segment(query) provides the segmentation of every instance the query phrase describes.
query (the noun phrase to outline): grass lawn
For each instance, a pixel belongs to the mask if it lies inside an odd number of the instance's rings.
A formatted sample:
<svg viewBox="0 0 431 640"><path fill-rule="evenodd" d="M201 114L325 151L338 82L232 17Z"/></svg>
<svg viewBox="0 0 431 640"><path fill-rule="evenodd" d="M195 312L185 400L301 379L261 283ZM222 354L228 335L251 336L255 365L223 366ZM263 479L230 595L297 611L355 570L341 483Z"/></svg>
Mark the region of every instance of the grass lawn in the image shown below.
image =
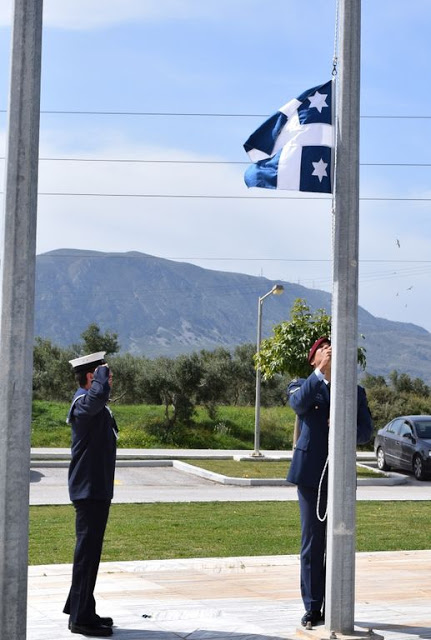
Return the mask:
<svg viewBox="0 0 431 640"><path fill-rule="evenodd" d="M285 478L290 465L290 461L271 461L273 462L259 460L253 461L217 460L204 460L188 459L183 461L195 466L214 472L230 477L249 478ZM357 473L358 477L373 477L384 476L384 474L377 473L357 466Z"/></svg>
<svg viewBox="0 0 431 640"><path fill-rule="evenodd" d="M164 407L160 405L122 405L113 404L112 406L120 431L118 446L122 448L157 448L161 447L235 449L252 450L254 445L254 407L244 406L219 406L216 419L210 419L206 410L198 405L191 425L178 424L173 430L164 426ZM65 422L69 407L68 403L35 400L33 404L31 441L32 447L70 447L70 429ZM291 450L293 429L295 417L291 407L261 407L261 449Z"/></svg>
<svg viewBox="0 0 431 640"><path fill-rule="evenodd" d="M102 561L150 560L154 559L295 554L299 553L299 512L297 502L265 502L165 503L112 505L104 545ZM357 551L370 551L428 549L431 543L429 528L429 505L427 501L391 502L364 501L357 503ZM74 510L71 505L61 506L34 506L30 508L30 535L29 564L72 563L74 543ZM414 524L414 536L406 534Z"/></svg>

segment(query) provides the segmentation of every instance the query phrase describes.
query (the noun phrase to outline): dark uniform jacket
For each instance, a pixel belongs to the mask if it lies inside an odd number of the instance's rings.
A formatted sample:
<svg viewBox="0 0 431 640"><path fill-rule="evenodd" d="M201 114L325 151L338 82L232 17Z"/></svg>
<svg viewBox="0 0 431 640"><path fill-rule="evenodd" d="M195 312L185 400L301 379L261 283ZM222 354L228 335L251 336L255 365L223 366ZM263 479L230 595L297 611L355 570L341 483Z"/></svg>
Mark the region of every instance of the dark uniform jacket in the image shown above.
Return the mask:
<svg viewBox="0 0 431 640"><path fill-rule="evenodd" d="M324 380L320 380L314 371L308 378L292 381L288 388L289 403L300 419L300 433L293 456L287 479L291 483L317 489L328 454L329 419L330 407L330 391ZM365 391L362 387L358 386L357 429L357 443L365 443L370 439L373 427ZM327 473L325 473L325 483L321 486L325 489L327 482Z"/></svg>
<svg viewBox="0 0 431 640"><path fill-rule="evenodd" d="M106 405L109 398L110 388L108 381L109 371L108 367L99 367L95 373L90 389L79 388L76 392L69 411L67 422L72 426L72 457L69 469L69 494L72 501L85 499L104 500L111 500L113 496L113 491L116 451L116 435L117 429L114 417Z"/></svg>

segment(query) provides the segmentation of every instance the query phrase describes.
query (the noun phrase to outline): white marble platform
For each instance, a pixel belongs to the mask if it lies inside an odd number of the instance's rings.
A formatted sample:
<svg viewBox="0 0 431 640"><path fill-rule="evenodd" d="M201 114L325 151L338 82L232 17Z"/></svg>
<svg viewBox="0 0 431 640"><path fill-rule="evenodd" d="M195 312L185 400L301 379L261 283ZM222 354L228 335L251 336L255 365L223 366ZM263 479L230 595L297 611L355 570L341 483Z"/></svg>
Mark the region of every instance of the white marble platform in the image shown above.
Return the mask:
<svg viewBox="0 0 431 640"><path fill-rule="evenodd" d="M254 557L101 563L96 592L99 614L113 616L116 625L113 638L117 640L277 640L294 638L303 609L299 594L299 561L297 556ZM360 631L370 627L389 640L418 640L431 639L431 550L357 554L355 624ZM67 628L67 618L61 611L70 585L71 565L47 565L29 567L28 640L63 640L81 636L70 634Z"/></svg>

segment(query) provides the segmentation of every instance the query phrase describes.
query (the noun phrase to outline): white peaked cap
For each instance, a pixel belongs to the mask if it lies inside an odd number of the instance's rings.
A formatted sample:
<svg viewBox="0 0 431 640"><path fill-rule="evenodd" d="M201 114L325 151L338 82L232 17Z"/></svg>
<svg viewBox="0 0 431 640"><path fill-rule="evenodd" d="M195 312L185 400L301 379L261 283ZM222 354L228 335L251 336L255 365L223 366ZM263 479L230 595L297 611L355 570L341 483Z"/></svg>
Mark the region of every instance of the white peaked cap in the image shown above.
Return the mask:
<svg viewBox="0 0 431 640"><path fill-rule="evenodd" d="M93 366L97 366L105 362L104 357L107 351L98 352L73 359L69 361L74 370L77 371L84 370Z"/></svg>

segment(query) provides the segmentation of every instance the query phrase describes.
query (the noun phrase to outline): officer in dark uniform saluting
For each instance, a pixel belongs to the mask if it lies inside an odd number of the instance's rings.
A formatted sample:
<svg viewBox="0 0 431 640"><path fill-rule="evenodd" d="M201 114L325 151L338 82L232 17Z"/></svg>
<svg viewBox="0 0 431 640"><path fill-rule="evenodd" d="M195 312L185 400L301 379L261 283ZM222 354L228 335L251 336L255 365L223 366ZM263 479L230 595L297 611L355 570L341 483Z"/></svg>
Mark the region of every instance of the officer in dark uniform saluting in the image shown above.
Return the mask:
<svg viewBox="0 0 431 640"><path fill-rule="evenodd" d="M324 620L323 606L325 591L326 520L325 516L327 501L327 467L330 401L331 359L331 345L328 337L321 337L312 346L307 360L314 369L307 379L300 379L292 381L288 389L289 403L299 417L300 423L300 433L287 478L289 482L297 485L301 524L301 593L305 609L305 613L301 620L303 626L314 625ZM370 439L373 426L364 388L358 386L357 423L357 443L365 443Z"/></svg>
<svg viewBox="0 0 431 640"><path fill-rule="evenodd" d="M95 601L93 594L102 550L103 540L113 493L116 451L117 427L111 411L107 406L113 377L104 359L105 352L98 352L69 361L74 370L79 387L72 401L67 420L72 430L72 455L69 471L69 494L76 513L76 537L71 588L63 612L69 615L69 627L72 633L78 633L88 636L106 637L112 635L113 620L109 617L103 618L97 615Z"/></svg>

